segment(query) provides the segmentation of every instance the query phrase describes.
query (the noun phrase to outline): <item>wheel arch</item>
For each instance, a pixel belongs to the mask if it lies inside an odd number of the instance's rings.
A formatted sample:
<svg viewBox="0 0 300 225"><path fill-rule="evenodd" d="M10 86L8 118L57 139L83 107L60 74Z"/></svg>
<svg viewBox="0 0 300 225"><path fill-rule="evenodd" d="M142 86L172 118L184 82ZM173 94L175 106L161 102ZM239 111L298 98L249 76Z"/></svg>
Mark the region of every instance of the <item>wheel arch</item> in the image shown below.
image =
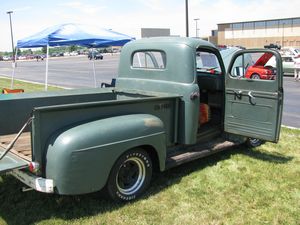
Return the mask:
<svg viewBox="0 0 300 225"><path fill-rule="evenodd" d="M145 150L149 155L151 159L154 171L162 171L162 167L160 166L160 162L158 153L157 151L153 146L149 145L143 145L138 147L141 148Z"/></svg>
<svg viewBox="0 0 300 225"><path fill-rule="evenodd" d="M117 162L122 155L132 150L133 149L141 149L147 152L150 157L152 162L153 168L156 171L163 171L165 168L165 157L161 157L160 154L160 150L156 149L153 145L145 144L142 145L132 146L128 148L127 147L124 151L120 152L119 156L114 160L113 165Z"/></svg>

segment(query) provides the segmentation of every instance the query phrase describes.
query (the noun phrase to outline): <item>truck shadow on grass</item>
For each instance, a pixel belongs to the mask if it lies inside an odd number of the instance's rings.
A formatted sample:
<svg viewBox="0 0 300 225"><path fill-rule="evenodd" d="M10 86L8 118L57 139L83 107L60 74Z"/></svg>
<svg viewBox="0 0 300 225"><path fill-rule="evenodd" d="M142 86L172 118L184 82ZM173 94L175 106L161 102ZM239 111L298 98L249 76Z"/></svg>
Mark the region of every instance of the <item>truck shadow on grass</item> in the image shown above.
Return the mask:
<svg viewBox="0 0 300 225"><path fill-rule="evenodd" d="M9 225L31 224L50 219L56 219L66 221L70 220L83 219L87 218L91 216L100 215L106 212L111 212L125 206L127 204L120 204L104 199L102 195L98 193L76 196L64 196L45 194L33 191L23 193L20 190L24 185L11 176L2 176L0 179L0 221L1 224L1 219ZM193 172L216 165L218 162L226 160L237 154L242 154L255 159L277 164L286 164L294 158L289 156L284 156L276 152L270 153L238 146L217 154L188 163L162 173L155 173L151 187L143 198L146 199L154 195L167 188L180 182L182 178Z"/></svg>

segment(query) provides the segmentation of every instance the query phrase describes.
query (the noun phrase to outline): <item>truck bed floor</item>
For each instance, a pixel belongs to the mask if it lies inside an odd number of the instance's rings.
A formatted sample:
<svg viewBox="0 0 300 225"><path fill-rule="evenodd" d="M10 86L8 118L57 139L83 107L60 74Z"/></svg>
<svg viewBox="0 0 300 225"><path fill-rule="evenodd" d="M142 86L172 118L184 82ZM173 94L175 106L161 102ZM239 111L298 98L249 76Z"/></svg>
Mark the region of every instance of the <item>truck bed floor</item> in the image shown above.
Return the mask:
<svg viewBox="0 0 300 225"><path fill-rule="evenodd" d="M26 160L31 161L32 159L31 143L30 132L26 132L28 133L23 133L19 138L12 149L9 151L11 152ZM11 134L13 135L8 135L0 136L0 146L4 148L15 138L16 134Z"/></svg>

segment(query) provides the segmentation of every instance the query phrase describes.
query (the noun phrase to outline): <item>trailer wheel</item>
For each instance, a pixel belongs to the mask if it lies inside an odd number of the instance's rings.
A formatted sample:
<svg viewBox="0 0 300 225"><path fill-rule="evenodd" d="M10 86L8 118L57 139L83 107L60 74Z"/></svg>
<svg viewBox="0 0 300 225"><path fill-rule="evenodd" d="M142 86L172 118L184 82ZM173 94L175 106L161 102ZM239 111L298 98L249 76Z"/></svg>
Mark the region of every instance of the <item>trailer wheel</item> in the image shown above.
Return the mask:
<svg viewBox="0 0 300 225"><path fill-rule="evenodd" d="M135 199L141 195L149 186L152 174L152 164L151 159L147 152L143 149L135 148L125 153L117 160L112 169L108 180L107 187L107 191L109 195L113 200L120 201L130 201Z"/></svg>

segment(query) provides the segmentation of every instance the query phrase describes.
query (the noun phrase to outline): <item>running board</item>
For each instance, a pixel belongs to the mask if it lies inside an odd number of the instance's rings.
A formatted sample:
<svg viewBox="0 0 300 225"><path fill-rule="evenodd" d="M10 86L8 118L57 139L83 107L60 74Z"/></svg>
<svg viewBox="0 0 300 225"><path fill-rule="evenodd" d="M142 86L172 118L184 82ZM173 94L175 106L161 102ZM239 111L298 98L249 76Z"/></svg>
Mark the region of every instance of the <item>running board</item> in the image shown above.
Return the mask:
<svg viewBox="0 0 300 225"><path fill-rule="evenodd" d="M222 141L218 138L216 141L203 144L194 145L190 147L186 147L188 148L183 152L181 152L177 154L173 153L173 154L167 157L166 164L166 169L169 169L180 165L203 157L225 150L229 148L237 145L238 144L228 141Z"/></svg>

